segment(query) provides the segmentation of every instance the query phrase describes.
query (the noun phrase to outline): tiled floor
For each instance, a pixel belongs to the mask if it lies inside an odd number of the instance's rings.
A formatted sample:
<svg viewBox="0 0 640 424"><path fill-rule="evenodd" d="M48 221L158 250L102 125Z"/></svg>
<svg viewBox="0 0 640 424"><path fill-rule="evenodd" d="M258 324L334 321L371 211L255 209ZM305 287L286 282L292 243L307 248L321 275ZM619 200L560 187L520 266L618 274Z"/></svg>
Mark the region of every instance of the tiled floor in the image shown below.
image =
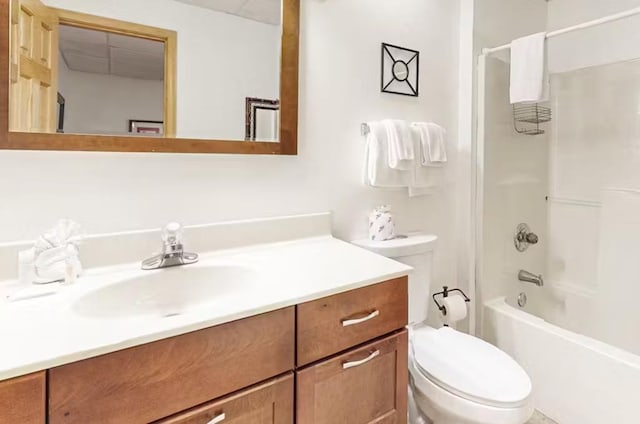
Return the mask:
<svg viewBox="0 0 640 424"><path fill-rule="evenodd" d="M540 412L536 411L534 415L527 424L559 424L554 421L540 413Z"/></svg>

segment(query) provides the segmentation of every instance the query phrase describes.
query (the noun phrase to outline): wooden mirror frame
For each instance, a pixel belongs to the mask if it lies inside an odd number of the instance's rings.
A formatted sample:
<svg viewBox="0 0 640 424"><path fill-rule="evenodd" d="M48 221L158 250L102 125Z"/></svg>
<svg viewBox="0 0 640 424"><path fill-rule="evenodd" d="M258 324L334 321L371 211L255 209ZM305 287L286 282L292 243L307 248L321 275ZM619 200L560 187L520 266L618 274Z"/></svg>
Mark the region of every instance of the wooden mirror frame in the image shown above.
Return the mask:
<svg viewBox="0 0 640 424"><path fill-rule="evenodd" d="M11 29L9 24L10 0L0 0L0 68L0 149L11 150L89 151L120 152L198 153L252 154L297 155L298 105L298 85L300 0L282 0L282 22L280 88L280 142L269 142L213 140L153 137L140 137L19 132L9 132L10 43L9 39Z"/></svg>

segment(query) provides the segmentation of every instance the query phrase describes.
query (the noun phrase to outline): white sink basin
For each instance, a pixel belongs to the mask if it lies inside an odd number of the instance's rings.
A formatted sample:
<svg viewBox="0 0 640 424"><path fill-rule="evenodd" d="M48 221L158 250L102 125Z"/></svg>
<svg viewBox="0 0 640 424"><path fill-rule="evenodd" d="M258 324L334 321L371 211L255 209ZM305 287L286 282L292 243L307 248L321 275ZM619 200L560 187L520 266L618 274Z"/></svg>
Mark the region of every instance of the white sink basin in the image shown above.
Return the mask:
<svg viewBox="0 0 640 424"><path fill-rule="evenodd" d="M249 291L255 290L259 285L256 273L252 268L242 266L230 265L203 266L198 265L187 265L146 272L139 276L114 283L81 296L72 305L72 310L85 317L113 319L151 316L160 317L167 317L184 314L196 309L215 307L223 302L228 302L244 295Z"/></svg>

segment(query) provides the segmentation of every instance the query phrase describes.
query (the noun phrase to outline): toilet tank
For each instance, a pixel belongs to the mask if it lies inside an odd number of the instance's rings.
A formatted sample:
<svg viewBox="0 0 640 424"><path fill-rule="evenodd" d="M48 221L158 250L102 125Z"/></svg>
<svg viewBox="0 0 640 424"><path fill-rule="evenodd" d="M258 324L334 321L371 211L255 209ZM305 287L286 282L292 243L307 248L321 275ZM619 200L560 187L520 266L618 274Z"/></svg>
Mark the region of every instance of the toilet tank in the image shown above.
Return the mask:
<svg viewBox="0 0 640 424"><path fill-rule="evenodd" d="M437 236L425 234L412 234L387 241L374 241L366 239L354 241L353 244L408 265L412 267L413 271L409 276L409 324L418 323L426 320L428 310L431 300L429 296L431 283L433 256L437 241Z"/></svg>

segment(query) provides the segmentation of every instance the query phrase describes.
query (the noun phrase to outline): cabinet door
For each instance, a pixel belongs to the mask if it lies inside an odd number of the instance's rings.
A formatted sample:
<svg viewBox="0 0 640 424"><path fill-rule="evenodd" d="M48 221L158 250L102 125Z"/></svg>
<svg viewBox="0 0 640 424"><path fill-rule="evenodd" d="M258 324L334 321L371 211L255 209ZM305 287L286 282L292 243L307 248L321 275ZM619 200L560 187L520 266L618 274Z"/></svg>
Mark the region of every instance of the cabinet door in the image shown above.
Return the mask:
<svg viewBox="0 0 640 424"><path fill-rule="evenodd" d="M340 423L359 424L407 424L407 384L408 380L407 353L407 330L360 347L297 372L297 424L336 424Z"/></svg>
<svg viewBox="0 0 640 424"><path fill-rule="evenodd" d="M293 399L294 395L293 382L293 374L288 375L240 392L222 399L211 402L157 422L155 424L278 424L293 424Z"/></svg>
<svg viewBox="0 0 640 424"><path fill-rule="evenodd" d="M0 424L45 424L45 407L46 403L45 394L46 379L44 371L37 373L4 381L0 381Z"/></svg>

